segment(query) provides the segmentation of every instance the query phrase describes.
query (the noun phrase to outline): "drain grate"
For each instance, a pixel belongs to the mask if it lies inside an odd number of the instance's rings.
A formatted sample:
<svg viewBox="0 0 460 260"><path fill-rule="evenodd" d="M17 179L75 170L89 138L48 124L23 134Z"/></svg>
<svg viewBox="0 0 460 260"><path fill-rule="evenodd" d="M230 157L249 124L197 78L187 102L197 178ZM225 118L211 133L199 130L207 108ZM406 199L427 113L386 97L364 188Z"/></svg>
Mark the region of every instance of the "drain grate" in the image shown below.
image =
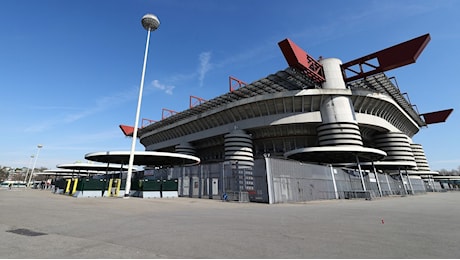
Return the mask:
<svg viewBox="0 0 460 260"><path fill-rule="evenodd" d="M13 230L7 230L7 232L9 232L26 236L36 236L47 235L46 233L38 232L33 231L28 229L15 229Z"/></svg>

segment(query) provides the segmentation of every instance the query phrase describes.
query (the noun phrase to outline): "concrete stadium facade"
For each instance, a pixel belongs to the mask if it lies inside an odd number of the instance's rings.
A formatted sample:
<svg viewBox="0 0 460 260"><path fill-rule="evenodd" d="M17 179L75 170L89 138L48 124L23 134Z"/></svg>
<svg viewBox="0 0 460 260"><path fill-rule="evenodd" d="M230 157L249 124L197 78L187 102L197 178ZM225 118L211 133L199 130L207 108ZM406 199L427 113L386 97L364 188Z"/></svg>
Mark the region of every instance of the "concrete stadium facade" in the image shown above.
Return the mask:
<svg viewBox="0 0 460 260"><path fill-rule="evenodd" d="M240 184L233 187L217 184L219 192L214 194L219 196L230 190L253 194L260 193L256 176L270 176L267 162L270 158L320 166L326 169L357 169L361 176L362 190L366 192L365 177L370 178L367 172L372 172L376 176L383 174L399 180L403 186L412 179L429 178L436 173L430 170L422 145L413 143L412 138L427 124L400 91L395 81L381 72L345 82L341 60L335 58L319 59L323 80L319 80L313 75L291 65L287 68L250 83L241 86L217 97L139 129L139 138L147 151L159 151L183 153L200 157L202 165L218 164L222 166L223 171L238 176L243 170L245 178L235 177ZM199 177L200 194L209 193L212 178L204 179ZM191 180L193 173L185 180L186 167L177 174L183 185ZM221 182L225 181L225 174L216 174L215 181ZM415 190L407 186L406 193ZM378 194L384 195L379 185ZM257 167L263 168L262 175ZM254 163L260 160L266 163ZM206 176L201 171L199 176ZM267 185L266 177L263 185ZM349 187L345 189L357 190Z"/></svg>
<svg viewBox="0 0 460 260"><path fill-rule="evenodd" d="M317 89L301 74L289 68L214 99L205 103L152 124L140 130L140 140L147 150L177 152L192 154L200 157L203 163L212 161L233 160L236 155L232 157L229 152L225 153L225 141L229 134L238 135L242 143L247 143L249 147L242 145L238 159L249 165L253 158L262 157L264 153L284 157L284 153L307 147L317 147L320 143L318 127L322 126L321 105L332 97L344 97L355 108L354 113L358 130L351 134L345 133L338 142L344 139L344 145L354 145L366 147L379 147L379 139L394 136L396 146L411 147L411 139L424 124L409 114L417 115L409 103L400 105L391 97L369 87L368 80L348 89ZM401 166L417 166L412 149L406 155L392 158L401 161ZM385 75L381 74L370 79L376 82L382 81L386 84L392 84ZM343 132L347 129L349 122L341 122L337 125ZM360 138L363 145L350 143ZM426 158L421 157L420 162L425 162ZM404 111L403 106L410 112Z"/></svg>

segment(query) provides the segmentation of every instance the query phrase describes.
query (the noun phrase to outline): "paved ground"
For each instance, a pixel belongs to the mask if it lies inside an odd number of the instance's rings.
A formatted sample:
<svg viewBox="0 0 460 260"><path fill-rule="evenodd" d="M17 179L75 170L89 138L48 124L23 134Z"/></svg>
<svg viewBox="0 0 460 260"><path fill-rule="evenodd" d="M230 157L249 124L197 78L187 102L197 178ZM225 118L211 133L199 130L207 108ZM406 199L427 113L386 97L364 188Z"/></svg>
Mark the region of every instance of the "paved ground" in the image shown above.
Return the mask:
<svg viewBox="0 0 460 260"><path fill-rule="evenodd" d="M18 191L0 190L0 258L458 258L460 254L460 192L432 193L424 195L378 199L370 201L358 200L319 201L306 203L273 205L246 203L230 203L213 200L184 198L168 199L74 198L39 190L26 190ZM29 234L20 234L9 232L19 229Z"/></svg>

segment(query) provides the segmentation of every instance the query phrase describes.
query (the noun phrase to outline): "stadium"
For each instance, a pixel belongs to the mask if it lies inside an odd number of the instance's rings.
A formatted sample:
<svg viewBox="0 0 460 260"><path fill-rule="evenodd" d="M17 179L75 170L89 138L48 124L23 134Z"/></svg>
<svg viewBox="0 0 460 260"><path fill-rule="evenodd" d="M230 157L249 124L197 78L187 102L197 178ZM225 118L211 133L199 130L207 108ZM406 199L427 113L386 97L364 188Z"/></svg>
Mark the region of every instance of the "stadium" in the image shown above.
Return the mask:
<svg viewBox="0 0 460 260"><path fill-rule="evenodd" d="M429 124L445 122L452 109L420 114L405 94L401 93L394 77L387 76L384 72L414 63L430 40L431 35L427 34L351 61L344 62L336 58L321 58L317 61L288 38L277 43L289 66L251 83L247 83L229 76L229 92L209 100L191 96L189 109L179 112L164 109L162 121L143 120L150 123L139 128L139 138L146 151L169 152L197 156L202 162L198 165L168 168L159 166L146 168L141 179L178 179L178 192L180 196L272 203L305 201L322 199L361 198L422 193L441 190L445 188L442 182L435 182L433 176L439 174L431 170L421 144L413 143L412 137ZM126 136L132 135L133 126L119 125Z"/></svg>

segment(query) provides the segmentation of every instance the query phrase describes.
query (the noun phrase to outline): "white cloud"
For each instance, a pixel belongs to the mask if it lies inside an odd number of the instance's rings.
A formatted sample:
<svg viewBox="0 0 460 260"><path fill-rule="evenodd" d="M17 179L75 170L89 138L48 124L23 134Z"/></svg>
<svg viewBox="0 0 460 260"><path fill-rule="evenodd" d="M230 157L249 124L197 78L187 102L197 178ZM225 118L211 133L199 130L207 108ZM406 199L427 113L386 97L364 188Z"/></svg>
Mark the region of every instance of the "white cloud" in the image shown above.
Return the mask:
<svg viewBox="0 0 460 260"><path fill-rule="evenodd" d="M211 56L211 52L201 52L199 56L199 60L200 62L198 70L199 75L199 79L200 85L201 87L203 84L203 82L207 72L212 68L212 64L210 62Z"/></svg>
<svg viewBox="0 0 460 260"><path fill-rule="evenodd" d="M126 102L135 98L134 91L136 90L133 88L127 91L117 92L107 96L98 98L96 101L95 105L91 106L80 111L75 113L69 114L64 117L63 121L67 123L71 123L99 112L107 110L112 107Z"/></svg>
<svg viewBox="0 0 460 260"><path fill-rule="evenodd" d="M173 90L175 87L175 86L163 84L158 80L153 80L152 82L152 86L157 89L164 91L167 94L171 95L173 94Z"/></svg>
<svg viewBox="0 0 460 260"><path fill-rule="evenodd" d="M24 128L24 132L29 133L34 133L43 132L63 123L72 123L82 119L100 112L105 111L115 106L119 106L119 105L136 98L135 92L136 90L134 87L126 91L117 92L107 96L97 98L94 104L90 106L85 107L79 110L72 113L66 113L64 116L54 117L47 120L42 120L38 122L31 126ZM58 107L54 107L54 109L55 110L63 110ZM75 110L78 108L73 108L70 110ZM51 109L52 107L50 107L45 109Z"/></svg>
<svg viewBox="0 0 460 260"><path fill-rule="evenodd" d="M206 52L201 52L198 56L198 62L197 69L191 72L173 74L168 76L164 81L171 83L175 85L167 85L157 80L152 81L152 86L157 89L161 90L168 94L173 94L173 88L174 90L176 84L180 85L190 81L196 82L197 77L200 85L198 86L202 86L207 73L212 69L215 68L215 65L211 63L212 51L208 51Z"/></svg>

